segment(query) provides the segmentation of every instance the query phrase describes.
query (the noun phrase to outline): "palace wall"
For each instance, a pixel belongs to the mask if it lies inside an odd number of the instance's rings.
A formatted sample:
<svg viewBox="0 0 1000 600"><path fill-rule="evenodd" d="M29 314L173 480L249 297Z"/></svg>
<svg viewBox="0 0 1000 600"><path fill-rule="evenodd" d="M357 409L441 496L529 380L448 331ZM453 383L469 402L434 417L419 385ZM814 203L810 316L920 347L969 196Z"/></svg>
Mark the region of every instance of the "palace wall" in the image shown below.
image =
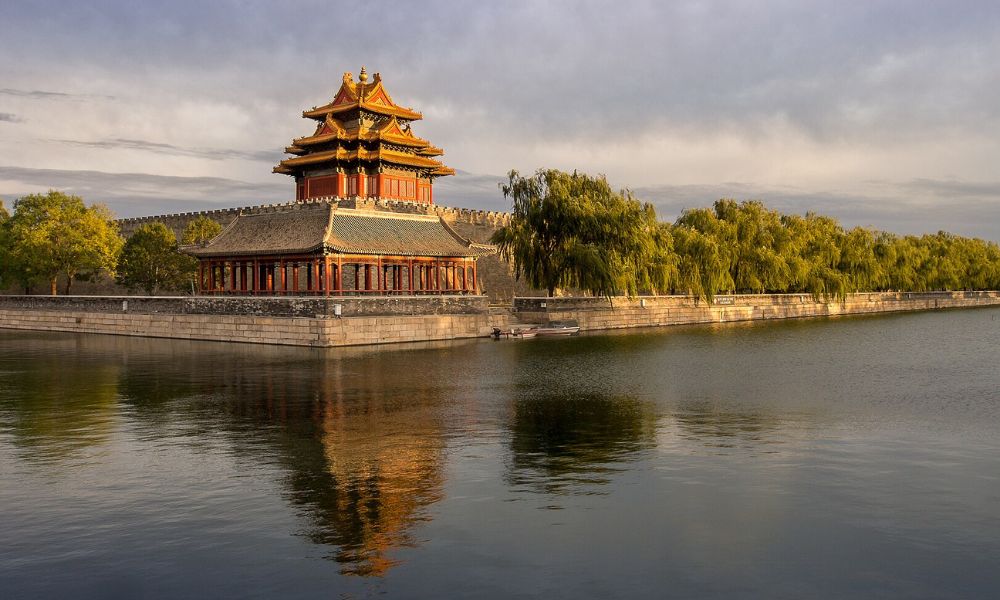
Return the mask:
<svg viewBox="0 0 1000 600"><path fill-rule="evenodd" d="M719 296L713 305L692 297L666 296L631 299L615 298L613 302L596 298L516 298L512 312L489 307L485 297L271 298L227 297L177 297L169 298L56 296L0 296L0 328L91 333L201 340L326 347L484 337L495 327L507 328L512 324L575 321L585 330L783 319L990 306L1000 306L1000 291L980 292L881 293L850 294L843 300L824 302L804 294ZM334 306L341 305L342 317L336 318Z"/></svg>
<svg viewBox="0 0 1000 600"><path fill-rule="evenodd" d="M0 296L0 328L89 333L182 339L326 347L469 338L488 336L494 322L485 297L283 298L213 297L174 297ZM341 307L342 317L335 317L337 304Z"/></svg>
<svg viewBox="0 0 1000 600"><path fill-rule="evenodd" d="M533 298L515 298L511 317L521 323L575 322L584 330L617 329L703 323L715 323L848 315L1000 305L1000 291L978 292L930 292L924 293L880 292L848 294L845 299L824 301L807 294L743 295L717 296L712 304L690 296L659 296L630 299L622 298L607 299L587 297Z"/></svg>

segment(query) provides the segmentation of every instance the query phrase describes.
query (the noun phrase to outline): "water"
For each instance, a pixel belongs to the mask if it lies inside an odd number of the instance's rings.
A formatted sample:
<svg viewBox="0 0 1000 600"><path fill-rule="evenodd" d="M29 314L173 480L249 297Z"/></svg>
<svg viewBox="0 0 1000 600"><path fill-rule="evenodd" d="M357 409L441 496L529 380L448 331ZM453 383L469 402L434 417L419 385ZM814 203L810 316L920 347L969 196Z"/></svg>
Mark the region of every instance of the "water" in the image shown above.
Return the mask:
<svg viewBox="0 0 1000 600"><path fill-rule="evenodd" d="M621 598L985 598L1000 587L1000 309L974 310L765 324L692 327L559 339L472 341L362 349L320 350L50 333L0 332L0 598L332 597Z"/></svg>

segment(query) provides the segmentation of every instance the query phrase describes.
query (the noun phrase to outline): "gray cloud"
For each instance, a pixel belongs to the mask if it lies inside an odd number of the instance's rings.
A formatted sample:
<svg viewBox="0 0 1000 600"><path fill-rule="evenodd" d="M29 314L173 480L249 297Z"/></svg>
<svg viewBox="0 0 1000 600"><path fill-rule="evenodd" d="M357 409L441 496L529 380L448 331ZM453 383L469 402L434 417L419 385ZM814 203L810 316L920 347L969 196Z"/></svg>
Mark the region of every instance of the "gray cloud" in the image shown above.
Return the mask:
<svg viewBox="0 0 1000 600"><path fill-rule="evenodd" d="M33 91L4 88L5 89L0 89L0 95L6 95L20 97L25 97L38 99L43 98L56 98L71 97L71 95L66 93L34 90Z"/></svg>
<svg viewBox="0 0 1000 600"><path fill-rule="evenodd" d="M323 97L333 91L340 73L364 63L391 76L392 89L416 90L423 102L489 111L491 118L521 135L553 135L553 130L571 127L580 136L642 131L654 123L672 128L766 133L771 119L779 118L823 139L871 135L900 136L924 128L977 127L1000 120L1000 83L993 65L1000 49L1000 10L994 2L968 0L943 3L916 3L905 0L831 4L825 0L777 0L763 4L732 0L707 3L638 1L610 11L606 2L507 2L495 5L432 1L417 3L370 2L355 8L357 19L381 24L372 34L379 44L360 44L348 37L328 36L328 19L301 19L302 14L328 12L326 2L301 2L293 12L280 5L181 1L156 6L113 1L103 9L39 1L12 8L7 43L49 64L100 66L127 74L230 71L222 76L253 97ZM225 84L208 93L233 94L236 90Z"/></svg>
<svg viewBox="0 0 1000 600"><path fill-rule="evenodd" d="M83 147L96 149L135 150L178 156L187 156L212 160L237 159L278 163L283 157L282 152L265 150L257 151L249 151L229 149L192 148L163 143L132 139L115 138L99 141L57 140L52 141Z"/></svg>
<svg viewBox="0 0 1000 600"><path fill-rule="evenodd" d="M475 174L457 170L456 175L437 179L434 185L435 202L449 206L464 207L496 211L506 211L510 209L510 203L502 195L499 186L507 178L498 176Z"/></svg>
<svg viewBox="0 0 1000 600"><path fill-rule="evenodd" d="M11 181L0 195L15 199L36 188L55 189L81 196L87 201L105 203L121 217L128 217L178 212L182 208L191 210L262 204L289 201L292 197L291 186L285 177L272 183L257 183L218 177L191 177L155 175L140 173L114 173L95 171L25 168L0 166L0 181Z"/></svg>
<svg viewBox="0 0 1000 600"><path fill-rule="evenodd" d="M0 122L19 123L25 120L12 113L6 113L0 112Z"/></svg>
<svg viewBox="0 0 1000 600"><path fill-rule="evenodd" d="M116 97L102 94L82 94L35 90L21 90L8 88L0 89L0 95L4 95L34 99L91 99L96 98L109 99L113 100Z"/></svg>
<svg viewBox="0 0 1000 600"><path fill-rule="evenodd" d="M788 214L816 213L834 217L847 227L859 226L872 227L904 235L930 233L943 230L956 234L1000 241L1000 183L966 183L954 181L915 180L901 183L882 182L870 193L817 192L787 188L768 188L746 183L672 186L668 185L640 187L632 190L639 199L653 203L661 219L673 221L687 208L710 207L716 199L724 198L761 200L769 207ZM941 190L950 188L969 190L970 194L941 196Z"/></svg>

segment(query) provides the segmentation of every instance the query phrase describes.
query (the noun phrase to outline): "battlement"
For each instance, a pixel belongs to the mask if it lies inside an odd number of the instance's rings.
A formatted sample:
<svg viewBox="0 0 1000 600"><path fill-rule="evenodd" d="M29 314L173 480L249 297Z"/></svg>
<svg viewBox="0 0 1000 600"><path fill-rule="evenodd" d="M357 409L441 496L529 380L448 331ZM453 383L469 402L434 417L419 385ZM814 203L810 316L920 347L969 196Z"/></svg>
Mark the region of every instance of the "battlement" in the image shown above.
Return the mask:
<svg viewBox="0 0 1000 600"><path fill-rule="evenodd" d="M496 228L510 224L510 214L505 212L460 208L387 199L354 197L345 199L329 196L297 201L178 213L174 213L119 219L117 222L123 235L128 237L141 225L154 222L161 222L168 226L179 237L189 222L199 217L207 217L225 226L232 222L239 214L256 214L270 212L296 205L307 206L330 202L344 208L364 209L409 214L435 215L451 223L462 223L481 227Z"/></svg>

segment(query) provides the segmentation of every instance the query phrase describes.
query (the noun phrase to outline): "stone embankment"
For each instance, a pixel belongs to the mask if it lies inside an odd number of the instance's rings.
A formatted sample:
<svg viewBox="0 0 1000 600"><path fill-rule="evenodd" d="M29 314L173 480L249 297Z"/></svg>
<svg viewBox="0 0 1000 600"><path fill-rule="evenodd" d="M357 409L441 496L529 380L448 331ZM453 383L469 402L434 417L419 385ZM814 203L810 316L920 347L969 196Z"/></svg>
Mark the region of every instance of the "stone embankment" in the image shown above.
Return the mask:
<svg viewBox="0 0 1000 600"><path fill-rule="evenodd" d="M718 296L712 304L688 296L665 296L607 300L595 298L516 298L511 309L489 306L485 296L422 296L325 298L311 297L262 297L0 296L0 328L94 333L184 339L326 347L486 337L494 326L506 328L513 324L575 321L585 330L835 316L1000 305L1000 292L983 292L881 293L850 294L844 300L824 301L803 294Z"/></svg>
<svg viewBox="0 0 1000 600"><path fill-rule="evenodd" d="M0 328L74 332L219 341L325 347L484 337L491 331L490 311L485 297L475 296L311 298L307 297L186 297L0 296Z"/></svg>
<svg viewBox="0 0 1000 600"><path fill-rule="evenodd" d="M921 293L887 292L849 294L844 300L821 300L807 294L740 295L717 296L711 304L689 296L661 296L630 299L614 298L611 302L603 298L518 298L514 301L512 317L521 323L544 323L574 321L584 330L617 329L639 327L834 316L1000 305L1000 291L977 292L931 292Z"/></svg>

